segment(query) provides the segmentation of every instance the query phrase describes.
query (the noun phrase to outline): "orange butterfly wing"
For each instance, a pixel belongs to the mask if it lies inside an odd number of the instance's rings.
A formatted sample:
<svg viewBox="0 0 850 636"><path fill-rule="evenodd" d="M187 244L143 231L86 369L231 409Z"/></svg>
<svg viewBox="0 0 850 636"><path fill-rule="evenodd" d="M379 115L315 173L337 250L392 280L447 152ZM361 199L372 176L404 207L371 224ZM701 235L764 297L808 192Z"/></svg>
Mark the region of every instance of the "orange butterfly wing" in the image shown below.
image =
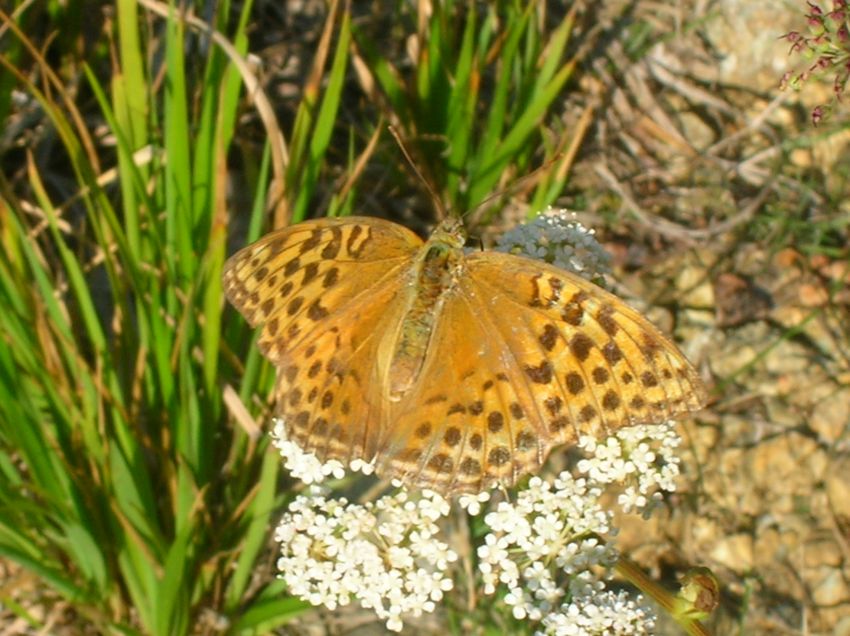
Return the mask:
<svg viewBox="0 0 850 636"><path fill-rule="evenodd" d="M420 383L397 408L387 463L390 472L406 480L443 491L478 491L495 483L510 485L542 464L553 446L575 441L582 433L601 437L629 424L659 422L702 407L705 397L701 381L682 353L647 320L614 296L582 278L536 260L497 252L480 252L468 256L456 290L444 304L432 337Z"/></svg>
<svg viewBox="0 0 850 636"><path fill-rule="evenodd" d="M398 332L405 304L400 296L410 293L403 282L423 241L403 226L373 218L350 217L316 219L273 232L234 255L225 264L223 277L226 296L253 326L262 326L258 346L277 368L276 413L284 421L289 437L321 459L371 459L377 453L379 440L385 437L387 410L378 371L382 338Z"/></svg>

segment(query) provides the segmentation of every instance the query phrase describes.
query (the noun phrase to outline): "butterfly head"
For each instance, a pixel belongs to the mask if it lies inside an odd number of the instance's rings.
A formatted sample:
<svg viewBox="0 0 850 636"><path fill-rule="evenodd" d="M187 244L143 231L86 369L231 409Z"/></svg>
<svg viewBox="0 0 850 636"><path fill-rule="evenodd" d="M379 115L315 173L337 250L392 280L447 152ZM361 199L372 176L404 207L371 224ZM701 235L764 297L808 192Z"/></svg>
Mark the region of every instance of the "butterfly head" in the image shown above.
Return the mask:
<svg viewBox="0 0 850 636"><path fill-rule="evenodd" d="M454 249L462 249L466 242L467 235L461 219L454 217L446 217L438 224L432 233L428 242L434 247Z"/></svg>

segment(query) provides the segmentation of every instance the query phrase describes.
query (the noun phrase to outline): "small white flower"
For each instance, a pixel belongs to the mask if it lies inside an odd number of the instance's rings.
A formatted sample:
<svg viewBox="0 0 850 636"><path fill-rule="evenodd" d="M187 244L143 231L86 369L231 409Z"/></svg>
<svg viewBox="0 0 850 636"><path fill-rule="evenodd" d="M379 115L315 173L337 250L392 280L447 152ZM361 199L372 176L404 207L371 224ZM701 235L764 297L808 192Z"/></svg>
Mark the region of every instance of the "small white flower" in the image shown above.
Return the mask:
<svg viewBox="0 0 850 636"><path fill-rule="evenodd" d="M463 494L459 496L457 501L459 506L472 516L477 516L481 511L483 504L490 500L491 496L489 491L483 491L476 494Z"/></svg>
<svg viewBox="0 0 850 636"><path fill-rule="evenodd" d="M349 467L353 472L359 472L365 475L370 475L374 473L375 469L375 461L367 462L360 458L356 458L350 462Z"/></svg>

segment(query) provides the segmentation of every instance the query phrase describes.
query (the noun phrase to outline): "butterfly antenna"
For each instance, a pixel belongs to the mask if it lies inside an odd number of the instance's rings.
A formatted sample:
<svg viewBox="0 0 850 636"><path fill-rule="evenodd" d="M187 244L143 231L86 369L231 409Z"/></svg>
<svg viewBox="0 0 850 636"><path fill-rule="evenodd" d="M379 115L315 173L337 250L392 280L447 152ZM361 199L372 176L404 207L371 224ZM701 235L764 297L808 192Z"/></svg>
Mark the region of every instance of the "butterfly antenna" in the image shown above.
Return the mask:
<svg viewBox="0 0 850 636"><path fill-rule="evenodd" d="M441 220L447 218L447 211L442 201L428 180L423 175L414 162L407 148L400 135L393 125L388 125L389 130L395 139L410 167L429 193L437 210Z"/></svg>
<svg viewBox="0 0 850 636"><path fill-rule="evenodd" d="M530 173L518 179L505 188L490 195L485 198L473 207L463 213L461 216L465 216L469 215L485 206L495 199L503 197L512 194L532 181L539 180L541 173L547 171L554 164L558 162L565 157L565 153L559 152L545 163Z"/></svg>

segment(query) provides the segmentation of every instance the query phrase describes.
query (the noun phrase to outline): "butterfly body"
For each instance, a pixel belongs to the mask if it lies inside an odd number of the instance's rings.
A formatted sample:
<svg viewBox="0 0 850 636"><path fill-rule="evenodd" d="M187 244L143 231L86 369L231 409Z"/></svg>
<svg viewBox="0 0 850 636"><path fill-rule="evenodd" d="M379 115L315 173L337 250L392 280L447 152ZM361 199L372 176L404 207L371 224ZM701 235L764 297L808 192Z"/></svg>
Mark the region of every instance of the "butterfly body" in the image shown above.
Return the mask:
<svg viewBox="0 0 850 636"><path fill-rule="evenodd" d="M451 224L444 223L438 227L417 255L415 267L411 269L412 284L408 287L410 297L408 308L401 321L400 337L395 339L392 334L386 334L387 343L393 352L386 385L391 401L398 402L419 378L436 321L447 295L451 294L462 274L464 236L460 229Z"/></svg>
<svg viewBox="0 0 850 636"><path fill-rule="evenodd" d="M224 285L227 296L253 326L262 326L259 347L277 367L276 410L292 439L322 459L376 461L378 473L448 493L477 491L497 483L509 485L541 465L553 446L575 441L580 434L604 435L628 424L660 421L701 407L704 397L699 377L675 346L645 319L614 296L575 275L529 258L489 251L464 252L465 235L459 220L443 221L425 243L406 228L377 218L352 217L309 221L272 233L234 255L224 267Z"/></svg>

